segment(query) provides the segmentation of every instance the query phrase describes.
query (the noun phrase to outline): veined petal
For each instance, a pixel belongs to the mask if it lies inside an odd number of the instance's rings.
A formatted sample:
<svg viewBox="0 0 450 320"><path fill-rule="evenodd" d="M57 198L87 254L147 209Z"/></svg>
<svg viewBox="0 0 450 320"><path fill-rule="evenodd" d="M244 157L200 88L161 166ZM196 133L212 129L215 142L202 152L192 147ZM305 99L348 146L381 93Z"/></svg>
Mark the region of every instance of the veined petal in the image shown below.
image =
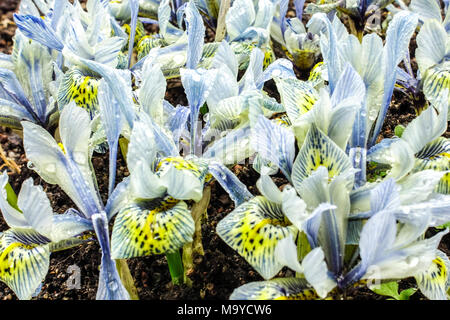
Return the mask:
<svg viewBox="0 0 450 320"><path fill-rule="evenodd" d="M129 258L157 254L161 254L173 252L181 247L186 243L192 241L192 237L194 232L194 222L185 202L168 197L164 199L157 199L149 201L145 201L132 204L122 209L117 216L114 224L112 236L112 255L114 259L123 258Z"/></svg>
<svg viewBox="0 0 450 320"><path fill-rule="evenodd" d="M375 213L384 210L392 210L397 208L400 204L399 190L395 183L394 179L389 178L384 180L373 189L371 190L370 195L370 207L372 212Z"/></svg>
<svg viewBox="0 0 450 320"><path fill-rule="evenodd" d="M22 85L26 93L27 97L32 98L34 103L34 111L42 123L47 123L47 117L51 111L55 112L55 109L50 108L49 93L48 93L50 84L53 80L53 72L52 59L48 49L35 42L31 41L19 33L15 38L15 44L13 52L14 71L19 81Z"/></svg>
<svg viewBox="0 0 450 320"><path fill-rule="evenodd" d="M364 268L366 269L378 260L383 258L386 251L394 245L396 233L396 222L392 211L382 211L377 213L369 219L362 229L360 236L360 241L359 246L360 250L360 254Z"/></svg>
<svg viewBox="0 0 450 320"><path fill-rule="evenodd" d="M281 58L276 60L267 67L263 72L259 78L255 79L256 88L261 90L265 82L274 78L286 79L291 78L295 78L295 74L293 68L292 62L287 59Z"/></svg>
<svg viewBox="0 0 450 320"><path fill-rule="evenodd" d="M256 15L253 3L245 0L238 0L233 2L233 4L228 11L226 15L226 29L231 41L233 40L243 33L247 28L253 24Z"/></svg>
<svg viewBox="0 0 450 320"><path fill-rule="evenodd" d="M0 93L4 99L8 100L23 106L26 110L33 118L33 120L37 122L41 121L30 102L26 96L24 91L15 74L11 70L5 69L0 69Z"/></svg>
<svg viewBox="0 0 450 320"><path fill-rule="evenodd" d="M120 106L122 112L125 116L129 127L132 128L135 115L134 104L132 95L131 76L131 72L128 70L119 70L100 63L79 57L68 51L64 50L63 55L72 62L79 65L82 65L99 74L104 78L110 87L113 94Z"/></svg>
<svg viewBox="0 0 450 320"><path fill-rule="evenodd" d="M300 197L306 201L308 208L311 211L324 202L329 202L329 189L328 185L329 179L328 172L327 168L323 166L319 166L316 170L311 173L308 177L298 184L294 181L294 186L296 190Z"/></svg>
<svg viewBox="0 0 450 320"><path fill-rule="evenodd" d="M446 48L449 42L447 34L443 26L437 21L433 19L429 19L424 23L419 32L416 39L417 43L416 56L417 61L421 75L424 76L427 70L432 67L441 63L446 55ZM440 8L439 10L439 17L440 15Z"/></svg>
<svg viewBox="0 0 450 320"><path fill-rule="evenodd" d="M186 67L190 69L195 69L199 63L203 49L204 40L205 32L205 27L203 23L203 20L195 5L194 1L189 1L188 5L187 5L185 10L186 18L185 20L187 29L188 37L188 47Z"/></svg>
<svg viewBox="0 0 450 320"><path fill-rule="evenodd" d="M155 160L158 149L156 147L154 141L155 139L152 130L149 130L148 119L149 121L149 116L140 116L135 122L130 137L130 141L128 146L127 161L127 165L130 172L132 174L136 167L139 161L145 163L150 167L152 167Z"/></svg>
<svg viewBox="0 0 450 320"><path fill-rule="evenodd" d="M50 238L52 231L52 227L53 211L51 207L50 202L41 186L34 186L32 178L29 178L23 182L21 189L18 195L17 205L23 211L23 215L27 222L34 230L43 235Z"/></svg>
<svg viewBox="0 0 450 320"><path fill-rule="evenodd" d="M449 259L446 254L441 251L437 250L437 254L436 258L432 261L431 265L426 271L419 274L415 276L416 281L419 288L422 293L428 298L432 300L448 300L447 294L450 263Z"/></svg>
<svg viewBox="0 0 450 320"><path fill-rule="evenodd" d="M328 18L325 13L318 13L313 16L308 23L307 28L319 21L324 24L328 39L326 40L322 37L320 41L321 49L322 53L324 56L324 60L327 65L329 85L330 87L330 92L333 93L342 70L342 61L340 60L338 46L337 42L338 40L336 33L336 31L334 27Z"/></svg>
<svg viewBox="0 0 450 320"><path fill-rule="evenodd" d="M20 300L30 299L43 280L44 280L49 268L50 252L47 244L40 235L33 231L20 229L10 229L3 234L0 243L0 280L6 283L16 294ZM23 244L22 237L28 238L29 242Z"/></svg>
<svg viewBox="0 0 450 320"><path fill-rule="evenodd" d="M102 206L95 184L93 174L91 170L89 154L87 141L90 135L89 116L84 110L73 105L67 105L61 114L60 127L61 137L65 148L65 152L57 144L51 135L41 127L30 122L21 122L24 129L24 144L27 156L33 162L34 168L47 183L58 184L69 196L83 213L88 216L101 210Z"/></svg>
<svg viewBox="0 0 450 320"><path fill-rule="evenodd" d="M160 33L164 36L165 36L166 32L171 16L171 9L169 0L162 0L159 5L158 8L158 20Z"/></svg>
<svg viewBox="0 0 450 320"><path fill-rule="evenodd" d="M190 134L191 154L197 154L201 144L197 122L200 108L206 100L215 81L217 74L217 70L215 69L210 70L202 69L180 69L181 79L189 104L191 110L190 115L190 121L191 127Z"/></svg>
<svg viewBox="0 0 450 320"><path fill-rule="evenodd" d="M438 105L440 102L440 97L444 95L446 91L450 92L450 62L445 62L444 64L438 65L427 70L423 77L423 91L426 98L434 105Z"/></svg>
<svg viewBox="0 0 450 320"><path fill-rule="evenodd" d="M287 78L283 79L279 78L275 78L276 85L279 92L280 92L281 102L284 106L291 122L294 122L300 115L304 114L310 110L318 99L318 94L314 88L307 82L292 78Z"/></svg>
<svg viewBox="0 0 450 320"><path fill-rule="evenodd" d="M266 279L269 279L276 275L283 265L276 261L274 253L278 241L290 235L296 236L297 232L295 227L288 224L281 210L281 205L269 201L263 197L258 196L242 204L222 220L218 224L216 229L219 236L230 246L246 259L251 266Z"/></svg>
<svg viewBox="0 0 450 320"><path fill-rule="evenodd" d="M74 103L73 103L65 107L60 116L59 129L61 139L64 149L65 156L74 162L80 170L84 180L84 184L87 184L88 188L87 192L90 192L99 207L101 207L99 194L96 187L95 176L92 171L90 163L90 153L88 141L91 133L90 123L90 119L87 112L82 109L75 107Z"/></svg>
<svg viewBox="0 0 450 320"><path fill-rule="evenodd" d="M139 1L137 0L130 0L129 3L130 4L131 18L130 29L131 27L130 34L128 48L129 53L128 54L128 69L130 66L131 60L136 34L136 28L138 19L139 5Z"/></svg>
<svg viewBox="0 0 450 320"><path fill-rule="evenodd" d="M179 146L180 138L185 131L187 131L187 121L190 113L190 109L186 107L182 107L178 106L175 110L172 116L170 116L167 122L170 132L172 132L173 139L176 147L179 148Z"/></svg>
<svg viewBox="0 0 450 320"><path fill-rule="evenodd" d="M305 141L294 163L292 173L292 179L295 187L298 189L299 185L314 171L321 166L326 166L328 173L330 179L351 168L351 164L349 159L345 153L329 138L324 134L314 125L312 125L308 133Z"/></svg>
<svg viewBox="0 0 450 320"><path fill-rule="evenodd" d="M141 78L142 76L142 83L138 94L140 103L143 109L157 124L161 125L164 123L163 114L163 102L166 90L166 81L159 65L155 63L148 58L144 63Z"/></svg>
<svg viewBox="0 0 450 320"><path fill-rule="evenodd" d="M93 226L91 221L76 214L69 210L62 214L54 214L52 217L52 228L51 233L48 237L55 243L65 240L69 240L74 237L79 235L88 230L93 230Z"/></svg>
<svg viewBox="0 0 450 320"><path fill-rule="evenodd" d="M98 108L98 89L100 82L97 78L85 75L83 73L78 67L73 67L65 73L58 90L58 104L61 109L72 101L75 101L76 105L83 108L89 112L91 120L97 112Z"/></svg>
<svg viewBox="0 0 450 320"><path fill-rule="evenodd" d="M16 103L15 102L0 98L0 124L11 128L18 129L18 130L22 129L20 122L24 120L29 121L34 121L33 117L23 106ZM1 92L1 87L0 90Z"/></svg>
<svg viewBox="0 0 450 320"><path fill-rule="evenodd" d="M226 166L221 163L217 161L209 161L208 168L209 173L214 177L229 195L236 207L240 205L244 202L250 200L253 196L248 190L245 184L242 183Z"/></svg>
<svg viewBox="0 0 450 320"><path fill-rule="evenodd" d="M111 195L114 187L116 175L117 151L118 142L125 120L119 106L112 93L109 87L104 80L100 85L99 99L100 103L100 115L104 129L105 129L109 150L109 174L108 195Z"/></svg>
<svg viewBox="0 0 450 320"><path fill-rule="evenodd" d="M396 78L396 74L397 66L404 57L412 35L418 23L418 17L417 15L407 11L402 11L395 15L387 30L386 41L383 53L385 64L383 69L385 74L384 83L384 89L382 102L375 125L372 136L370 137L369 146L373 146L375 143L385 118L391 100Z"/></svg>
<svg viewBox="0 0 450 320"><path fill-rule="evenodd" d="M123 204L127 202L128 195L127 190L129 187L131 178L124 178L115 188L114 190L108 198L105 208L105 212L107 213L108 221L119 211Z"/></svg>
<svg viewBox="0 0 450 320"><path fill-rule="evenodd" d="M245 126L238 129L235 129L231 131L222 138L220 138L207 148L202 156L204 158L216 159L220 161L225 165L230 165L238 163L250 157L254 152L251 146L250 139L251 141L251 131L249 126Z"/></svg>
<svg viewBox="0 0 450 320"><path fill-rule="evenodd" d="M309 287L305 279L297 278L280 278L267 281L259 281L246 284L234 290L229 300L316 300L320 298L313 289Z"/></svg>
<svg viewBox="0 0 450 320"><path fill-rule="evenodd" d="M258 9L256 13L255 20L253 24L254 27L262 28L263 29L267 29L269 28L269 24L272 22L276 5L276 3L275 3L270 0L259 0L258 3Z"/></svg>
<svg viewBox="0 0 450 320"><path fill-rule="evenodd" d="M55 30L42 19L31 15L14 14L14 20L20 31L24 33L28 37L52 49L60 51L64 48L63 44L56 34Z"/></svg>
<svg viewBox="0 0 450 320"><path fill-rule="evenodd" d="M442 22L441 9L439 3L433 0L412 0L408 8L415 13L419 14L421 20L426 22L433 19L440 23Z"/></svg>
<svg viewBox="0 0 450 320"><path fill-rule="evenodd" d="M343 101L350 98L354 100L355 104L361 104L365 96L365 86L363 81L351 64L347 62L344 69L342 74L339 78L334 91L331 98L332 105L335 107L336 106Z"/></svg>
<svg viewBox="0 0 450 320"><path fill-rule="evenodd" d="M252 129L252 140L251 142L254 150L258 152L260 156L268 160L277 165L289 181L291 178L292 166L295 150L295 139L293 134L290 130L278 125L267 119L263 116L259 116L258 121Z"/></svg>
<svg viewBox="0 0 450 320"><path fill-rule="evenodd" d="M130 298L128 291L124 287L117 271L116 262L112 259L111 252L108 228L108 223L106 213L102 211L103 212L92 214L92 221L102 252L102 258L100 268L99 280L96 297L97 300L129 300Z"/></svg>
<svg viewBox="0 0 450 320"><path fill-rule="evenodd" d="M237 79L238 75L238 63L237 58L233 50L227 41L223 40L220 44L218 49L214 57L212 66L215 67L226 66L229 70L234 79Z"/></svg>
<svg viewBox="0 0 450 320"><path fill-rule="evenodd" d="M427 143L436 139L446 131L447 127L448 101L448 92L445 92L440 98L439 104L434 106L430 106L417 117L408 124L402 135L401 139L408 143L414 153L419 152Z"/></svg>

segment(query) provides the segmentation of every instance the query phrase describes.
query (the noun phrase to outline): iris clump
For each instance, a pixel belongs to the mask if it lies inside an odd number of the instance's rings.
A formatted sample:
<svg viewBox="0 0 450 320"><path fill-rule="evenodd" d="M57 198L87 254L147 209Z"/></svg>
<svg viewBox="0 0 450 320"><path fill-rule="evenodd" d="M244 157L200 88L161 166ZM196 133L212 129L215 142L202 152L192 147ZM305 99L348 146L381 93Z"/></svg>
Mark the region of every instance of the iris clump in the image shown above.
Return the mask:
<svg viewBox="0 0 450 320"><path fill-rule="evenodd" d="M20 299L30 299L38 294L49 268L50 253L97 240L102 250L97 299L138 299L126 259L165 254L173 284L192 284L187 274L194 267L193 256L203 254L201 225L212 202L211 184L217 182L234 202L234 209L217 224L216 234L265 279L235 288L230 299L327 299L340 296L353 286L368 286L376 292L385 292L372 284L394 289L389 296L402 297L395 282L412 276L423 295L430 299L448 299L450 259L438 248L450 219L450 142L446 137L449 115L450 66L449 62L448 3L441 9L434 0L412 0L410 5L393 6L392 1L327 1L305 6L305 1L268 0L250 1L88 0L84 9L78 1L56 0L39 1L23 0L14 18L17 28L12 55L0 54L0 124L21 132L28 164L47 184L57 184L76 205L62 214L55 213L43 188L26 179L17 197L9 185L6 169L0 177L0 209L9 229L0 235L0 280L6 283ZM403 92L415 110L415 119L387 138L382 129L393 104L394 89ZM92 159L108 152L109 163L107 195L100 192ZM235 164L251 165L259 175L254 195L248 181L242 180L230 169ZM172 105L168 100L168 79L179 79L188 105ZM377 30L366 26L370 16L381 9L390 13ZM119 151L123 156L130 176L118 181L116 176ZM281 190L273 180L277 173L288 181ZM284 266L294 271L289 277L279 277ZM224 29L224 34L211 39L206 34ZM144 27L151 23L158 31L149 35ZM417 50L409 50L416 32ZM440 230L429 238L429 228ZM411 55L419 66L413 71Z"/></svg>

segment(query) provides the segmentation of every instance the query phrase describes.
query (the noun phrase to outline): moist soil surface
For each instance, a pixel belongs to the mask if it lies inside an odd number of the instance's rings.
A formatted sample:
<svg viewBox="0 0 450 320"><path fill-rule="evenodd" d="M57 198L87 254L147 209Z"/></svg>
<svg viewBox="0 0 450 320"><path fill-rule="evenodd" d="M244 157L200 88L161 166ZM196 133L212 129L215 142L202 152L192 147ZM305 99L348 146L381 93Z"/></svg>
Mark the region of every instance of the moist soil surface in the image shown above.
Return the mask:
<svg viewBox="0 0 450 320"><path fill-rule="evenodd" d="M215 231L217 223L234 209L234 205L226 193L218 183L211 182L211 199L206 216L202 224L202 241L205 255L194 257L194 270L188 275L192 282L192 286L172 284L165 256L151 256L127 260L132 275L141 300L167 300L180 299L193 300L204 299L227 300L235 288L250 282L263 280L261 276L239 255L219 238ZM88 300L95 299L98 281L101 252L97 242L92 240L74 248L52 254L49 271L40 292L34 299L59 300ZM31 177L35 184L42 185L50 200L54 211L60 213L76 206L71 200L58 186L45 183L34 171L28 168L21 137L8 128L0 127L0 141L5 157L13 161L18 165L20 172L9 170L11 186L17 194L23 181ZM380 138L393 137L395 125L401 124L405 125L415 117L410 101L400 94L395 92ZM13 14L17 9L19 0L1 0L0 5L0 52L11 54L15 29ZM94 155L92 160L101 194L108 195L108 153ZM256 182L259 176L248 163L240 165L235 165L232 169L247 186L250 192L257 196ZM186 100L180 80L168 80L168 89L165 98L174 105L181 104L186 106ZM387 298L376 294L365 287L357 287L346 290L344 299L359 300L378 300ZM119 153L117 169L117 183L129 174L123 159ZM0 300L16 300L16 296L4 283L0 282ZM80 288L69 289L73 267L80 267ZM450 255L450 238L447 234L439 248ZM399 282L400 290L415 286L415 279L407 279ZM279 97L273 82L269 82L264 89L273 97ZM288 182L279 174L274 177L277 185L281 188ZM293 276L293 272L284 268L277 276ZM0 231L5 231L8 227L0 215ZM417 292L411 298L412 300L425 299L421 293ZM277 57L285 57L283 51L275 49ZM208 29L207 40L213 39L213 31ZM428 230L429 236L436 234L436 229ZM288 15L294 15L292 7ZM0 165L5 163L0 159Z"/></svg>

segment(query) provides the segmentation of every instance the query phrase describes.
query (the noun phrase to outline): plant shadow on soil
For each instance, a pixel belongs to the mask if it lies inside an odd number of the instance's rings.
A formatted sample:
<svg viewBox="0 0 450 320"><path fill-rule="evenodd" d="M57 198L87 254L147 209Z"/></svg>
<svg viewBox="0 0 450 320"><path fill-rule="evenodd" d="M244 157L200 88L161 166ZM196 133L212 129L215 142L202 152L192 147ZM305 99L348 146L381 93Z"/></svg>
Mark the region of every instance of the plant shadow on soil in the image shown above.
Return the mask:
<svg viewBox="0 0 450 320"><path fill-rule="evenodd" d="M245 260L219 238L215 231L217 223L234 209L234 204L226 193L218 183L212 181L211 186L212 195L206 218L202 225L202 239L205 255L194 257L195 269L189 276L193 283L192 287L172 285L165 256L151 256L127 260L138 291L139 298L143 300L171 300L175 299L194 300L202 299L227 300L235 288L250 282L264 280L250 266ZM52 254L48 273L40 293L35 299L56 300L95 300L98 280L101 251L96 241L91 241L74 248ZM24 179L32 177L35 184L42 185L50 200L54 211L60 213L75 206L70 198L57 186L47 184L33 171L28 168L21 138L8 128L0 127L0 142L7 156L18 164L21 169L21 174L10 174L10 183L17 194ZM382 137L391 137L396 125L409 123L414 117L414 113L409 104L401 95L395 94L382 131ZM18 0L5 0L0 2L0 50L5 53L11 53L13 36L15 31L12 14L17 8ZM95 154L92 160L101 194L107 196L108 180L108 153L104 154ZM248 163L244 165L236 165L232 169L254 195L259 194L255 186L258 175ZM187 105L183 89L179 80L170 80L166 97L174 105ZM346 300L373 300L386 299L365 288L353 288L347 291ZM71 272L68 268L74 265L79 266L81 273L80 289L69 289L67 285L70 281ZM13 292L5 284L0 282L0 300L13 300L17 299ZM117 183L128 175L124 160L119 154L117 169ZM279 98L273 81L265 85L265 89L271 96ZM439 248L449 255L450 236L446 235ZM407 279L400 282L400 289L416 286L413 279ZM280 188L288 182L278 173L273 179ZM294 276L293 272L284 268L277 276ZM0 231L5 231L8 227L0 217ZM419 292L412 296L412 300L425 299ZM275 49L277 57L285 57L281 50ZM211 30L207 31L208 42L212 39ZM428 232L430 236L437 231L433 229ZM291 6L289 14L293 14Z"/></svg>

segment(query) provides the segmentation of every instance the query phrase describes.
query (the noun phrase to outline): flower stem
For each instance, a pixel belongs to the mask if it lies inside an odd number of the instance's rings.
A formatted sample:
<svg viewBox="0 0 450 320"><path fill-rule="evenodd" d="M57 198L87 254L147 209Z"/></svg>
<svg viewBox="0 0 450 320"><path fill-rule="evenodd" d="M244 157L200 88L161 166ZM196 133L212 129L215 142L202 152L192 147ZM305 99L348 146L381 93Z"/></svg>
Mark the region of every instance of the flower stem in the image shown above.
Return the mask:
<svg viewBox="0 0 450 320"><path fill-rule="evenodd" d="M178 285L182 283L183 283L184 271L183 265L181 257L179 250L175 251L176 252L166 254L166 256L170 273L172 281L172 283Z"/></svg>
<svg viewBox="0 0 450 320"><path fill-rule="evenodd" d="M125 288L128 292L130 296L131 300L139 300L139 297L137 292L137 288L135 287L134 280L129 269L127 262L125 259L116 259L116 265L121 281Z"/></svg>

